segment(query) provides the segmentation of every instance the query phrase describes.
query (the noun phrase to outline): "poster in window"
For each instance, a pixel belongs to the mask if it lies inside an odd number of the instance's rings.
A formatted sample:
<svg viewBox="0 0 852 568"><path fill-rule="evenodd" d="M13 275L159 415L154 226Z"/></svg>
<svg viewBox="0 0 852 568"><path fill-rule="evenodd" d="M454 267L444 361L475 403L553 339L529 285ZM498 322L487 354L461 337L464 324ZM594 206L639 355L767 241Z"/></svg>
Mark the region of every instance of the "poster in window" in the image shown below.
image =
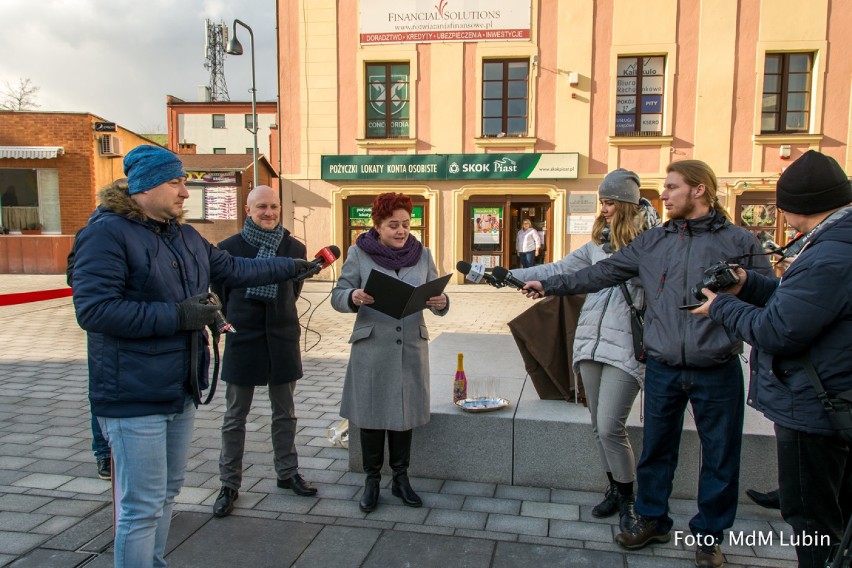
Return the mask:
<svg viewBox="0 0 852 568"><path fill-rule="evenodd" d="M616 132L633 132L636 130L635 119L635 114L622 114L616 116Z"/></svg>
<svg viewBox="0 0 852 568"><path fill-rule="evenodd" d="M205 193L205 218L209 220L233 220L237 219L237 187L233 186L212 186L206 186Z"/></svg>
<svg viewBox="0 0 852 568"><path fill-rule="evenodd" d="M640 130L644 132L661 132L661 114L643 114L641 117L641 121Z"/></svg>
<svg viewBox="0 0 852 568"><path fill-rule="evenodd" d="M617 75L620 77L632 77L637 75L637 70L638 66L636 57L627 57L625 58L618 58L617 65Z"/></svg>
<svg viewBox="0 0 852 568"><path fill-rule="evenodd" d="M655 95L646 95L642 97L642 109L641 109L643 113L658 113L662 112L662 97Z"/></svg>
<svg viewBox="0 0 852 568"><path fill-rule="evenodd" d="M664 57L660 56L653 57L647 57L643 58L643 67L642 72L643 76L662 75L664 74Z"/></svg>
<svg viewBox="0 0 852 568"><path fill-rule="evenodd" d="M655 94L660 95L663 93L663 76L652 76L650 77L644 77L642 81L642 95L653 95Z"/></svg>
<svg viewBox="0 0 852 568"><path fill-rule="evenodd" d="M620 96L616 98L616 113L634 113L636 109L636 96Z"/></svg>
<svg viewBox="0 0 852 568"><path fill-rule="evenodd" d="M634 77L618 77L617 80L617 89L616 91L617 95L635 95L637 86L637 79ZM643 92L645 92L644 85L643 86Z"/></svg>
<svg viewBox="0 0 852 568"><path fill-rule="evenodd" d="M186 187L190 197L184 201L185 219L204 219L204 186L198 185L187 185Z"/></svg>
<svg viewBox="0 0 852 568"><path fill-rule="evenodd" d="M502 207L488 207L486 208L472 208L472 216L474 229L473 244L500 244L500 231L503 225Z"/></svg>

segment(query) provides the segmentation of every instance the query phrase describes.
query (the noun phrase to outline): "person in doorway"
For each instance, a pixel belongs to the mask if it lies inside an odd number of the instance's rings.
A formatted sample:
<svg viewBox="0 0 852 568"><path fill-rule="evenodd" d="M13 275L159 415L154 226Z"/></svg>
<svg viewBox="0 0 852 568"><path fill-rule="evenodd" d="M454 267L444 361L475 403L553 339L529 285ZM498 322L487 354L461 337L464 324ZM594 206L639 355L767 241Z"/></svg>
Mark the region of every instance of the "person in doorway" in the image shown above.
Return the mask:
<svg viewBox="0 0 852 568"><path fill-rule="evenodd" d="M521 228L517 233L516 246L521 265L524 269L533 266L536 258L539 255L541 247L541 240L539 232L534 228L530 219L524 219Z"/></svg>
<svg viewBox="0 0 852 568"><path fill-rule="evenodd" d="M603 500L592 509L593 517L604 518L618 513L621 530L628 531L635 520L634 502L635 460L626 426L627 418L644 380L645 365L635 359L629 308L621 286L614 286L587 295L580 314L574 341L573 364L575 372L581 376L591 414L592 430L596 446L609 483ZM601 210L593 225L591 241L558 261L530 268L514 269L511 275L520 280L542 280L558 274L571 274L607 258L614 252L627 245L643 231L659 224L659 218L651 203L640 197L638 175L631 171L620 168L609 173L602 182L598 191ZM627 283L625 289L638 309L644 308L644 291L635 277Z"/></svg>
<svg viewBox="0 0 852 568"><path fill-rule="evenodd" d="M392 470L392 494L401 498L404 505L419 508L423 503L410 484L408 473L413 428L426 424L430 420L428 337L423 312L419 311L400 320L369 307L376 300L363 289L372 270L380 271L414 286L436 279L438 274L430 252L410 232L412 198L399 193L383 193L376 198L372 207L373 228L358 237L354 246L350 247L337 284L332 293L332 307L341 313L358 313L350 340L351 351L343 389L340 415L359 428L363 467L366 474L365 487L359 505L363 512L373 511L377 507L386 436L389 450L389 464ZM426 305L435 315L444 316L450 306L446 293L427 299Z"/></svg>
<svg viewBox="0 0 852 568"><path fill-rule="evenodd" d="M216 518L231 514L238 496L242 478L247 416L251 408L255 387L268 385L268 395L272 410L271 433L275 469L278 487L292 490L296 495L311 496L317 493L316 488L302 478L298 471L298 457L295 442L297 420L295 415L294 396L296 381L303 375L299 344L301 332L296 305L303 283L295 281L250 288L234 288L213 284L213 290L221 299L226 318L239 332L228 338L223 358L222 377L227 384L225 395L226 405L222 428L222 439L219 467L222 487L212 509ZM306 246L294 238L281 224L281 205L278 193L270 187L262 185L252 190L247 197L245 226L241 232L216 245L236 257L255 258L287 257L306 259Z"/></svg>
<svg viewBox="0 0 852 568"><path fill-rule="evenodd" d="M722 259L736 259L768 276L773 272L755 235L733 224L717 197L717 180L710 166L696 159L670 162L661 197L670 218L664 225L645 231L610 257L576 273L552 276L544 282L527 282L525 292L532 297L586 293L610 287L638 276L646 292L644 343L647 354L644 403L643 449L637 468L638 495L636 501L637 521L630 530L619 533L615 540L626 549L638 549L655 542L669 542L673 525L668 506L676 465L686 404L691 404L701 445L701 462L696 512L688 525L696 540L695 565L719 567L726 561L719 544L735 520L738 500L739 472L744 412L744 384L739 358L743 342L732 339L721 325L691 316L679 307L696 302L689 290L705 278L704 270Z"/></svg>

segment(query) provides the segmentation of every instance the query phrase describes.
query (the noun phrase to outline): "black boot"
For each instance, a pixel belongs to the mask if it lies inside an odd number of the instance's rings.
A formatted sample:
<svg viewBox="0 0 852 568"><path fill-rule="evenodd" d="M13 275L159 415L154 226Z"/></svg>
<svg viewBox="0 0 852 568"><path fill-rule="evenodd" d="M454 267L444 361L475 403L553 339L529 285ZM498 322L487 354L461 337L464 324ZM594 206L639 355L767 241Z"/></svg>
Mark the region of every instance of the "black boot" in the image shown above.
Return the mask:
<svg viewBox="0 0 852 568"><path fill-rule="evenodd" d="M622 533L629 532L633 527L637 520L637 515L635 509L635 497L633 494L627 495L618 494L619 521L619 526Z"/></svg>
<svg viewBox="0 0 852 568"><path fill-rule="evenodd" d="M359 503L360 509L365 512L371 512L376 508L379 497L379 486L381 478L381 470L384 459L384 448L385 430L367 429L360 429L360 435L363 467L366 475L365 488Z"/></svg>
<svg viewBox="0 0 852 568"><path fill-rule="evenodd" d="M400 497L405 505L411 507L422 507L422 501L412 488L408 478L407 471L409 466L412 435L412 430L402 431L388 431L389 463L393 472L392 493L395 497Z"/></svg>
<svg viewBox="0 0 852 568"><path fill-rule="evenodd" d="M618 489L615 481L612 481L606 490L604 500L597 505L592 510L592 516L599 518L604 518L612 516L619 510Z"/></svg>

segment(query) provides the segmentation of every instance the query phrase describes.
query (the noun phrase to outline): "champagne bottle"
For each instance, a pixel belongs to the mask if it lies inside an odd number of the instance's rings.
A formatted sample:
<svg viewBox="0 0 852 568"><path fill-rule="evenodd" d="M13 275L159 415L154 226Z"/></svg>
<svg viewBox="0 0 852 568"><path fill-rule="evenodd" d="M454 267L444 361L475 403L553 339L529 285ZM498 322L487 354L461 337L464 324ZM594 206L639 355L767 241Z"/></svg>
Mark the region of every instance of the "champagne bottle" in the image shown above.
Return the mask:
<svg viewBox="0 0 852 568"><path fill-rule="evenodd" d="M454 382L453 393L454 402L461 400L465 400L467 397L467 381L463 366L463 353L458 353L458 358L457 369Z"/></svg>

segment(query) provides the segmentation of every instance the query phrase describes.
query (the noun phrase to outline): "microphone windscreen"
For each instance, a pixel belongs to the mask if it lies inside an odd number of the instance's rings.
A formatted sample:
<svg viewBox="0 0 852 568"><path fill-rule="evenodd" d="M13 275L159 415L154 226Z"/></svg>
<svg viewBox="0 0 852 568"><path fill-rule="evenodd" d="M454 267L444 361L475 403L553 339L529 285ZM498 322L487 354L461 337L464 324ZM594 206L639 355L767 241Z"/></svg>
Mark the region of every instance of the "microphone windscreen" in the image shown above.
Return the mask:
<svg viewBox="0 0 852 568"><path fill-rule="evenodd" d="M501 282L505 280L509 273L509 272L505 267L497 266L492 270L492 274L497 280Z"/></svg>
<svg viewBox="0 0 852 568"><path fill-rule="evenodd" d="M333 253L335 259L340 258L341 254L341 252L340 248L335 245L331 245L327 248Z"/></svg>
<svg viewBox="0 0 852 568"><path fill-rule="evenodd" d="M460 272L464 274L469 274L470 271L472 266L471 264L465 261L458 261L456 265L457 270Z"/></svg>

